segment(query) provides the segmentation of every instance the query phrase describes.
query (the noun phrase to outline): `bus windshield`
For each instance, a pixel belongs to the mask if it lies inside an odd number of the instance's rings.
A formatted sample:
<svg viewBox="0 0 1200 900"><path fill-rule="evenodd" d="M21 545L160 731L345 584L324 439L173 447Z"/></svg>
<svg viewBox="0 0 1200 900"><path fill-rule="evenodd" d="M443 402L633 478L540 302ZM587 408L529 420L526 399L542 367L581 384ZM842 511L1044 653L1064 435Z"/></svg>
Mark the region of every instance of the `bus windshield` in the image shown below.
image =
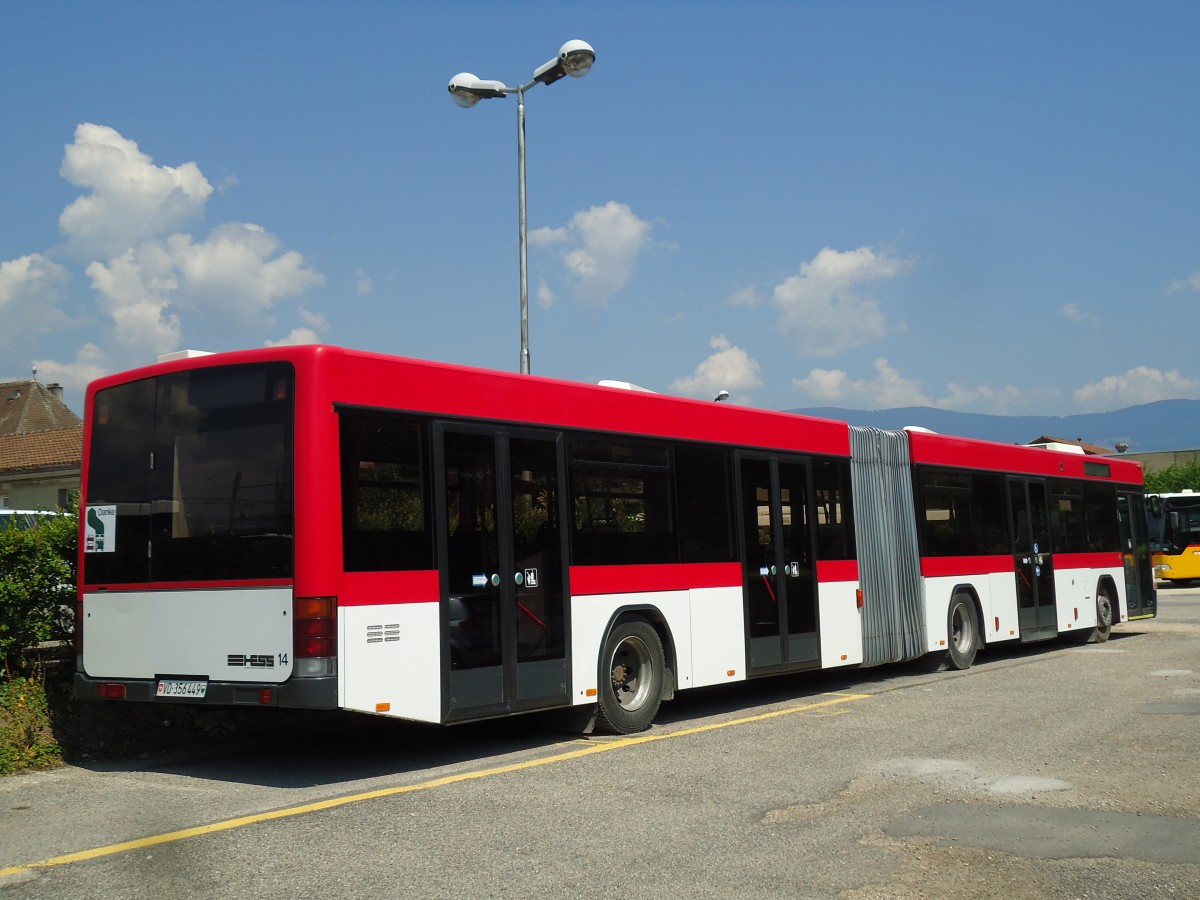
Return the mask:
<svg viewBox="0 0 1200 900"><path fill-rule="evenodd" d="M120 584L287 578L292 575L294 370L289 363L197 369L123 384L96 393L92 414L85 534L85 584Z"/></svg>
<svg viewBox="0 0 1200 900"><path fill-rule="evenodd" d="M1191 545L1200 544L1200 496L1184 498L1168 498L1163 505L1163 533L1162 542L1164 552L1173 555L1181 554Z"/></svg>

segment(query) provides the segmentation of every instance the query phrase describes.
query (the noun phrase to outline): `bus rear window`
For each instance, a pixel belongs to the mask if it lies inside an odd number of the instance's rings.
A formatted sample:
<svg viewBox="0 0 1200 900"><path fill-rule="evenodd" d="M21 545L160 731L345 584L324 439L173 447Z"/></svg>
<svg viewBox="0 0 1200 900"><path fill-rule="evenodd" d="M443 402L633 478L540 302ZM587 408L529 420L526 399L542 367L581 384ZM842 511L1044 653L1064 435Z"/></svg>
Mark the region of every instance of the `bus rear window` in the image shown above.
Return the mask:
<svg viewBox="0 0 1200 900"><path fill-rule="evenodd" d="M93 414L86 503L85 582L93 584L290 578L292 567L293 446L292 366L279 363L194 370L118 386L97 393Z"/></svg>

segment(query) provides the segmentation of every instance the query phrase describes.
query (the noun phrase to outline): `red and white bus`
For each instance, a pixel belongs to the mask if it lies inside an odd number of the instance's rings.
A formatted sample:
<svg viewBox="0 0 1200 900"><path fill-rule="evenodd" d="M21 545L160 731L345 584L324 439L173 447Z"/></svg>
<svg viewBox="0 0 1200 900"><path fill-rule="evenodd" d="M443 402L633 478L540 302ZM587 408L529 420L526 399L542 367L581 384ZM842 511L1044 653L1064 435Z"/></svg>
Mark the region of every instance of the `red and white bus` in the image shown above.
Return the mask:
<svg viewBox="0 0 1200 900"><path fill-rule="evenodd" d="M196 355L100 379L87 392L82 494L76 692L82 698L347 709L442 724L558 707L616 733L643 730L674 691L790 671L876 664L920 658L965 669L982 647L1068 635L1106 639L1113 624L1153 613L1155 600L1144 531L1142 472L1136 463L904 431L883 431L789 414L317 346Z"/></svg>

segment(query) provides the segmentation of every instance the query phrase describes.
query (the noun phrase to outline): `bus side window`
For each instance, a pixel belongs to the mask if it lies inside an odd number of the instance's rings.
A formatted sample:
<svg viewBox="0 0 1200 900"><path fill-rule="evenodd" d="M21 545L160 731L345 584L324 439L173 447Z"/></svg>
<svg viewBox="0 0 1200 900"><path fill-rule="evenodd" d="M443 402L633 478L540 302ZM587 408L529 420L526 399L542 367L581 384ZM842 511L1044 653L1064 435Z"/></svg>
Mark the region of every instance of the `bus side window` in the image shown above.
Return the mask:
<svg viewBox="0 0 1200 900"><path fill-rule="evenodd" d="M569 472L572 513L572 562L577 565L612 565L673 563L679 561L678 533L674 513L674 491L669 452L665 445L619 438L611 439L576 438L571 441Z"/></svg>
<svg viewBox="0 0 1200 900"><path fill-rule="evenodd" d="M819 460L814 460L812 469L816 507L816 529L818 548L818 557L823 560L855 559L856 555L851 498L851 479L849 462L842 460Z"/></svg>
<svg viewBox="0 0 1200 900"><path fill-rule="evenodd" d="M428 425L399 417L340 414L342 512L344 565L347 571L429 570L435 568L428 446Z"/></svg>

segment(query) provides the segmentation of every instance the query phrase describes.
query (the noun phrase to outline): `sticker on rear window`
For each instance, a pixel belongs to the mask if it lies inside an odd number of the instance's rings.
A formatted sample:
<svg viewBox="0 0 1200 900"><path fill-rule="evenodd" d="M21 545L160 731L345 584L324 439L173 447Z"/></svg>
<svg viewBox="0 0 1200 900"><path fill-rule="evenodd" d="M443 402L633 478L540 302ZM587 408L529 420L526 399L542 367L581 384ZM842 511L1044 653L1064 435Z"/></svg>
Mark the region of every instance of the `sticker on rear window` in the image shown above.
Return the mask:
<svg viewBox="0 0 1200 900"><path fill-rule="evenodd" d="M116 539L117 509L116 505L87 506L85 529L85 551L90 553L115 552Z"/></svg>

